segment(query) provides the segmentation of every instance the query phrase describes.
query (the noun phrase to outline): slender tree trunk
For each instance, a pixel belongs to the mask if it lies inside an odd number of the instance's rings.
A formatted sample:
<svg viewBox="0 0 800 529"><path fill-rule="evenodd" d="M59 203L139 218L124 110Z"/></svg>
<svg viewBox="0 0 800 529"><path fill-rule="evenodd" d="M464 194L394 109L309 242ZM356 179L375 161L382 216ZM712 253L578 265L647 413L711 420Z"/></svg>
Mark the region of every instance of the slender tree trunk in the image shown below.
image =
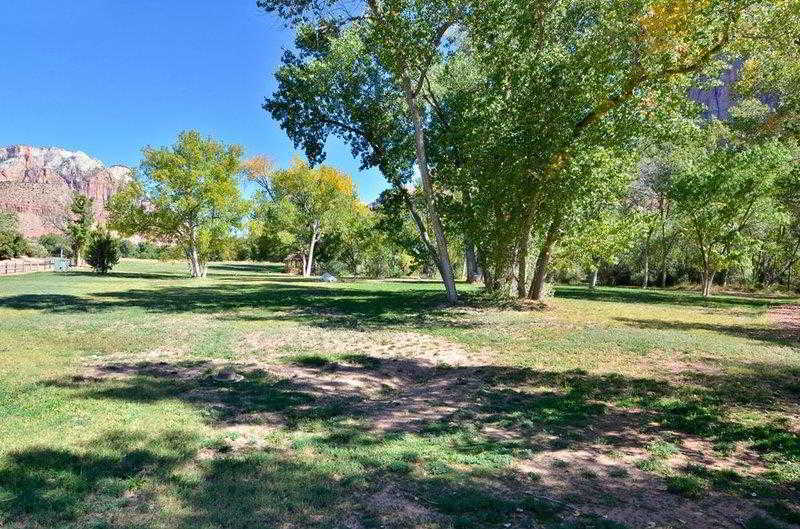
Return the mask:
<svg viewBox="0 0 800 529"><path fill-rule="evenodd" d="M647 236L645 241L644 256L644 264L643 277L642 288L646 290L649 286L650 263L649 259L650 255L650 245L652 237L653 230L651 227L648 231Z"/></svg>
<svg viewBox="0 0 800 529"><path fill-rule="evenodd" d="M530 235L530 231L526 230L523 234L518 242L517 255L517 297L521 299L525 299L527 292L527 268L528 246Z"/></svg>
<svg viewBox="0 0 800 529"><path fill-rule="evenodd" d="M598 268L594 268L592 272L591 281L591 289L595 289L597 284L598 278L598 273L599 269Z"/></svg>
<svg viewBox="0 0 800 529"><path fill-rule="evenodd" d="M197 242L196 229L193 225L190 232L189 256L191 273L192 278L198 278L202 277L199 255L197 249Z"/></svg>
<svg viewBox="0 0 800 529"><path fill-rule="evenodd" d="M308 257L304 265L304 269L303 274L305 278L311 276L313 265L315 246L319 237L319 232L318 223L319 222L315 221L312 232L312 238L309 247L308 253Z"/></svg>
<svg viewBox="0 0 800 529"><path fill-rule="evenodd" d="M437 258L442 279L447 292L447 298L450 303L455 303L458 297L442 223L435 205L433 187L426 156L423 126L418 100L412 89L410 80L404 79L404 89L409 110L414 124L417 164L420 174L429 215L436 242Z"/></svg>
<svg viewBox="0 0 800 529"><path fill-rule="evenodd" d="M466 281L469 283L475 283L479 278L479 274L477 258L474 244L467 239L465 242L465 271Z"/></svg>
<svg viewBox="0 0 800 529"><path fill-rule="evenodd" d="M660 284L662 288L666 288L667 278L667 273L666 266L662 266L661 273L661 277Z"/></svg>
<svg viewBox="0 0 800 529"><path fill-rule="evenodd" d="M530 287L528 297L533 300L540 301L542 296L545 281L547 273L547 268L549 264L550 255L552 248L555 243L559 229L560 229L561 217L557 214L551 223L544 241L537 257L533 280Z"/></svg>

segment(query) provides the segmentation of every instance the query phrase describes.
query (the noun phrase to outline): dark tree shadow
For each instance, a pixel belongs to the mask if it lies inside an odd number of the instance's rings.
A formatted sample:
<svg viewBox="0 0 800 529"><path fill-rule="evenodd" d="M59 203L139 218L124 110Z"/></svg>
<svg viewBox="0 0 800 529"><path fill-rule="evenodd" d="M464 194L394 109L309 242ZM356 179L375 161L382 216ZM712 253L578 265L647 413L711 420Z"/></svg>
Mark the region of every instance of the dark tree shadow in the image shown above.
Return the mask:
<svg viewBox="0 0 800 529"><path fill-rule="evenodd" d="M54 294L27 294L0 298L0 307L21 310L30 309L61 313L76 313L138 308L155 313L185 313L220 314L223 319L236 319L238 310L261 310L272 312L263 315L244 314L241 319L293 319L327 327L370 328L389 326L414 326L422 328L443 325L470 327L478 323L464 321L459 310L447 307L444 303L444 295L439 290L413 289L398 291L370 291L292 283L282 280L268 285L237 282L205 287L169 287L93 293L91 297Z"/></svg>
<svg viewBox="0 0 800 529"><path fill-rule="evenodd" d="M799 345L796 331L788 329L741 325L727 325L707 323L670 321L654 319L642 319L618 317L613 319L627 325L627 326L648 329L687 332L698 330L704 330L757 341L767 342L772 344L797 347Z"/></svg>
<svg viewBox="0 0 800 529"><path fill-rule="evenodd" d="M208 267L208 273L212 275L225 275L224 272L245 272L251 274L260 274L279 273L284 271L284 265L277 263L211 263Z"/></svg>
<svg viewBox="0 0 800 529"><path fill-rule="evenodd" d="M788 424L770 421L754 425L732 421L726 413L730 395L719 388L753 384L755 379L730 374L707 378L704 389L682 387L657 379L495 366L441 367L415 360L353 355L338 362L301 362L293 367L214 363L204 360L172 362L115 362L98 365L91 374L46 381L47 386L63 388L73 399L107 399L140 403L179 400L197 408L212 426L263 425L267 430L317 432L307 446L315 453L336 457L336 462L303 457L302 446L296 449L257 448L235 451L177 432L149 439L123 431L95 440L83 451L30 449L14 453L0 470L0 487L9 501L0 502L0 519L24 516L50 527L66 521L81 522L82 508L90 498L117 497L144 478L158 482L188 507L174 523L175 527L273 527L287 522L299 527L408 527L425 520L443 527L530 527L561 518L579 527L622 527L577 517L563 506L577 491L584 495L583 512L608 513L609 505L585 497L631 499L647 519L666 525L692 515L697 528L707 516L719 527L735 527L712 513L756 499L717 495L692 503L678 496L659 497L657 509L646 507L662 478L643 474L636 479L602 474L586 482L580 467L560 469L561 483L540 484L504 460L573 448L578 451L602 440L614 449L644 446L653 436L698 437L720 444L748 441L759 452L792 460L800 458L800 439ZM434 447L446 437L447 456L393 450L394 446L410 437ZM201 474L185 482L178 469L191 460ZM389 378L399 383L394 391L383 394L372 391ZM769 491L773 495L789 494L798 483L786 483ZM770 373L776 384L799 374ZM701 454L689 454L697 463L712 463ZM430 469L426 474L414 471L415 465ZM100 511L95 518L113 515Z"/></svg>
<svg viewBox="0 0 800 529"><path fill-rule="evenodd" d="M558 285L556 289L556 297L562 298L623 303L661 304L715 308L739 306L747 306L755 308L763 308L781 305L788 301L784 298L777 298L754 295L740 296L727 294L723 295L716 295L706 298L699 294L694 292L665 289L644 289L633 287L600 287L593 289L583 286L576 286Z"/></svg>

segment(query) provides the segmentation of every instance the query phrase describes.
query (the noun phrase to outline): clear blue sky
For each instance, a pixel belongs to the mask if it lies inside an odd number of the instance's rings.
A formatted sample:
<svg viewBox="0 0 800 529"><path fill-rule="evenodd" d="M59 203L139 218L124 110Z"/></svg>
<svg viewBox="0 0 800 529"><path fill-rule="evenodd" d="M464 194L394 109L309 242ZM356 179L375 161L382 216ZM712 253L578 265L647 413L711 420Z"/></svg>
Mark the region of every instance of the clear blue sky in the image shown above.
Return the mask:
<svg viewBox="0 0 800 529"><path fill-rule="evenodd" d="M294 35L275 18L256 9L255 0L0 0L0 145L25 144L81 150L107 164L139 165L141 147L171 145L179 131L193 128L228 143L240 143L248 154L265 153L285 165L296 151L286 135L261 107L264 98L276 88L273 74L279 64L283 47L292 45ZM363 200L371 201L387 184L375 170L361 173L348 148L337 141L329 141L327 162L353 174Z"/></svg>

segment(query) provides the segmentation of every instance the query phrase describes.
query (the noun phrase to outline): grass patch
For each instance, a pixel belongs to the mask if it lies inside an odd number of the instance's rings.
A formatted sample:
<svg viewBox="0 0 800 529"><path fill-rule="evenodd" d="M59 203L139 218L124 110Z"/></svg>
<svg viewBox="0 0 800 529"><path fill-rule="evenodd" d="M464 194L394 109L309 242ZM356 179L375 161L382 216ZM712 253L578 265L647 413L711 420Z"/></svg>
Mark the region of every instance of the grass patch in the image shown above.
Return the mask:
<svg viewBox="0 0 800 529"><path fill-rule="evenodd" d="M692 475L675 475L666 477L667 491L689 498L697 499L703 497L711 486L708 480Z"/></svg>
<svg viewBox="0 0 800 529"><path fill-rule="evenodd" d="M644 490L631 476L630 449L641 450L640 431L656 438L636 467L665 476L670 490L694 501L712 487L737 502L765 502L773 518L795 524L791 486L800 480L800 440L793 430L793 394L800 378L797 348L767 322L765 310L794 300L730 296L704 299L692 293L653 289L559 287L549 310L523 311L493 303L447 307L441 285L428 281L358 281L327 284L277 273L274 267L244 263L214 264L205 280L188 280L184 264L125 260L105 279L82 271L0 278L0 524L14 529L108 527L333 527L346 523L366 527L548 527L619 528L625 525L602 517L576 517L571 509L609 511L622 499L643 509L658 509L647 500L664 492ZM675 474L668 464L684 441L696 439L714 447L704 458L734 457L743 448L769 469L762 477L692 465ZM588 471L579 458L613 454L615 464L605 472ZM695 529L715 523L705 515L684 521Z"/></svg>

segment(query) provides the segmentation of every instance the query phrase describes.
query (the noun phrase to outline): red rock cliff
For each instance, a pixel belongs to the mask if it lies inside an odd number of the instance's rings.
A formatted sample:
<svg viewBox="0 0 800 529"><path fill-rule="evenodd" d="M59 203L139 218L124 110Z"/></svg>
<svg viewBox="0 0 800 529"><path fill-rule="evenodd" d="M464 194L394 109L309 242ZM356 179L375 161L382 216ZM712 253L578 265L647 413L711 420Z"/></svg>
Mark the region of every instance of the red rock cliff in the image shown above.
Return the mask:
<svg viewBox="0 0 800 529"><path fill-rule="evenodd" d="M0 211L11 211L17 213L23 233L27 238L57 231L55 224L64 216L74 192L82 193L94 199L96 217L99 224L106 220L105 204L113 193L124 183L130 179L131 170L123 166L106 166L82 152L74 152L56 148L42 148L18 145L0 148Z"/></svg>

